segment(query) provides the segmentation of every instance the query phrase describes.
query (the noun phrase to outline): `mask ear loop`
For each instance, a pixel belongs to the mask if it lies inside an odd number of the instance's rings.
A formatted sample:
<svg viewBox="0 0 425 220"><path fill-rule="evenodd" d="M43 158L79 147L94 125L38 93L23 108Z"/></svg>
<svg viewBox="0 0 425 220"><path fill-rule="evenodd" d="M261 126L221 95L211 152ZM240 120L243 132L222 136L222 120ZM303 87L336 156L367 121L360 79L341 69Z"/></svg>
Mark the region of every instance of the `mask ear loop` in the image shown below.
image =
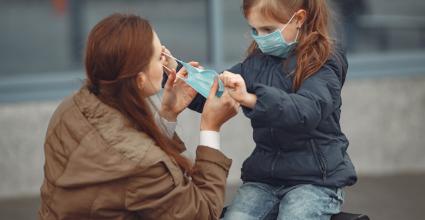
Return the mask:
<svg viewBox="0 0 425 220"><path fill-rule="evenodd" d="M164 52L160 52L164 55L168 57L173 59L182 64L186 62L184 62L176 58L170 54ZM162 65L166 71L165 71L167 74L168 75L172 70L166 66L164 65ZM185 80L185 78L178 75L176 75L176 79L178 78L184 80ZM186 70L188 77L189 75L189 73L187 69Z"/></svg>
<svg viewBox="0 0 425 220"><path fill-rule="evenodd" d="M163 52L161 52L162 54L177 61L177 62L184 63L186 63L176 58L170 54Z"/></svg>
<svg viewBox="0 0 425 220"><path fill-rule="evenodd" d="M297 28L297 32L294 42L297 42L298 40L299 35L300 33L300 29L302 28L298 27Z"/></svg>
<svg viewBox="0 0 425 220"><path fill-rule="evenodd" d="M166 66L162 64L162 65L165 70L164 72L168 75L172 72L172 70Z"/></svg>
<svg viewBox="0 0 425 220"><path fill-rule="evenodd" d="M291 44L292 44L298 41L298 39L300 32L301 27L297 27L297 31L295 39ZM290 22L291 24L292 19L295 17L296 13L293 14L293 15L285 26L283 27L281 31L287 27L287 24L288 26Z"/></svg>
<svg viewBox="0 0 425 220"><path fill-rule="evenodd" d="M295 12L289 20L280 31L281 32L291 23L296 14Z"/></svg>

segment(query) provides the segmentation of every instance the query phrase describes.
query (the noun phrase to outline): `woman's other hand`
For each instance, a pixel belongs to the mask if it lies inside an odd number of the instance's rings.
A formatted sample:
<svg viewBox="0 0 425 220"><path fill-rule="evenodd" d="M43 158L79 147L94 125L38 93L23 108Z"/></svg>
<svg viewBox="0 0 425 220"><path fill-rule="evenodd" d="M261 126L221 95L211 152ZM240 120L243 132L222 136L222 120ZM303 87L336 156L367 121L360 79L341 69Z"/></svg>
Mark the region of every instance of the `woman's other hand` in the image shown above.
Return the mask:
<svg viewBox="0 0 425 220"><path fill-rule="evenodd" d="M185 68L182 68L177 74L174 69L166 70L168 73L168 79L165 85L163 92L162 103L160 111L161 116L169 121L176 121L178 115L192 102L195 97L197 93L196 91L181 79L187 76L187 72ZM196 62L188 62L193 66L198 67L200 63Z"/></svg>
<svg viewBox="0 0 425 220"><path fill-rule="evenodd" d="M226 89L221 97L217 97L216 93L218 89L218 79L215 79L204 107L201 118L201 130L219 131L222 125L231 118L237 114L239 108L239 104L232 98L231 98Z"/></svg>

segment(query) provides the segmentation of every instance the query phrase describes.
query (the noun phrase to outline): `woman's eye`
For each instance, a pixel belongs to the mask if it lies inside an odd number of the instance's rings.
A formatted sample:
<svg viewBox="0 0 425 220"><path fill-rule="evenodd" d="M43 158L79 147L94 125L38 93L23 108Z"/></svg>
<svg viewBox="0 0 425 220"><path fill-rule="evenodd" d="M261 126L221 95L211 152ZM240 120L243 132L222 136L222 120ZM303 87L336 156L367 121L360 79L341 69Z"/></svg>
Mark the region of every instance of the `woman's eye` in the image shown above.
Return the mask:
<svg viewBox="0 0 425 220"><path fill-rule="evenodd" d="M252 27L251 28L252 33L256 34L257 36L258 34L258 33L256 29Z"/></svg>

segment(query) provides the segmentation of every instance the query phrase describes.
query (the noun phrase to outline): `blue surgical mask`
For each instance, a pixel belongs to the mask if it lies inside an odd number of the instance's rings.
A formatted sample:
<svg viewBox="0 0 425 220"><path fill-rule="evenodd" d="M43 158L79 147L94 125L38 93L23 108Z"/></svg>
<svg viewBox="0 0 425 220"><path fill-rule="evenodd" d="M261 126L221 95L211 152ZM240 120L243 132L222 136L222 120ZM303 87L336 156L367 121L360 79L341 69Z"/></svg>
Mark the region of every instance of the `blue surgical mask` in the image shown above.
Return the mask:
<svg viewBox="0 0 425 220"><path fill-rule="evenodd" d="M264 54L276 56L283 58L289 57L288 56L296 46L298 42L297 39L298 41L299 30L298 30L295 41L290 43L286 42L287 41L283 38L282 33L287 26L292 20L294 18L295 14L294 14L283 28L279 30L277 30L269 34L260 36L258 34L253 28L253 30L251 34L253 38L257 44L260 49Z"/></svg>
<svg viewBox="0 0 425 220"><path fill-rule="evenodd" d="M180 78L183 80L195 90L200 94L206 98L207 98L209 94L214 81L218 76L218 74L216 71L212 70L196 68L189 64L182 61L175 59L184 66L186 69L188 73L186 78ZM224 86L220 79L219 81L218 79L219 85L219 87L217 91L216 96L221 97L224 91Z"/></svg>

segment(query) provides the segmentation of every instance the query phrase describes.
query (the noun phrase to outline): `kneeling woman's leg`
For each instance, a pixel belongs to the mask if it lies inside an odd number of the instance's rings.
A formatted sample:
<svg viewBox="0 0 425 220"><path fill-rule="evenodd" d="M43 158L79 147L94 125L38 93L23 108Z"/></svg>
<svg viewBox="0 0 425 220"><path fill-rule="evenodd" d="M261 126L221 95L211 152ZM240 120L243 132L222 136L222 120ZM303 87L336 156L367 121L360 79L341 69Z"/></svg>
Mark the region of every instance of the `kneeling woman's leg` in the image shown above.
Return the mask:
<svg viewBox="0 0 425 220"><path fill-rule="evenodd" d="M275 220L278 209L279 201L278 197L274 193L274 187L261 183L248 182L243 184L238 190L236 195L231 204L228 208L224 216L223 220L264 220L268 220L270 215L275 217L269 218Z"/></svg>
<svg viewBox="0 0 425 220"><path fill-rule="evenodd" d="M336 188L332 188L310 185L301 185L286 193L280 202L279 209L278 220L329 220L333 214L339 213L343 202L343 193L341 189Z"/></svg>

